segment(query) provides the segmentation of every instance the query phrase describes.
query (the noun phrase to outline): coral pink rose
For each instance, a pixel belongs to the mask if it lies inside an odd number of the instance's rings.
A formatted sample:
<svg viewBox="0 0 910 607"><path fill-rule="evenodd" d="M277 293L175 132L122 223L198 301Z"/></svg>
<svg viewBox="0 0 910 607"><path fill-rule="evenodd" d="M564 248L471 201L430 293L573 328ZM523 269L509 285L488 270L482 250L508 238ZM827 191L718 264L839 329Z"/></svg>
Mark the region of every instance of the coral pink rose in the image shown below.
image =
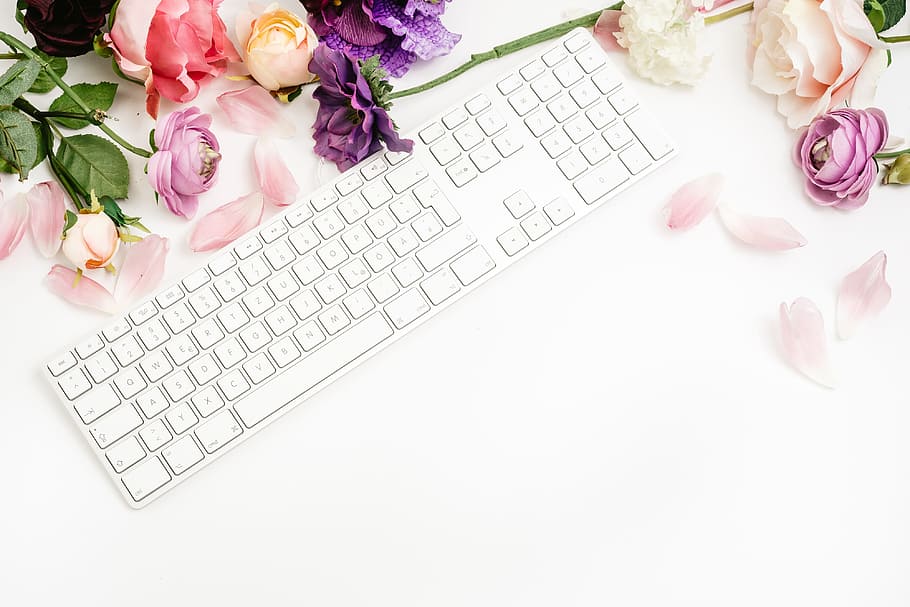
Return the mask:
<svg viewBox="0 0 910 607"><path fill-rule="evenodd" d="M872 105L878 79L888 63L886 53L863 9L863 0L755 0L751 26L750 62L753 69L752 84L766 92L778 96L778 111L787 118L791 129L806 125L816 117L847 100L851 106L860 108Z"/></svg>
<svg viewBox="0 0 910 607"><path fill-rule="evenodd" d="M179 103L189 102L196 97L202 84L222 74L228 61L239 61L239 57L226 34L226 27L216 11L222 0L120 0L116 10L114 24L105 39L110 44L119 67L127 76L144 82L147 94L146 110L155 119L161 96Z"/></svg>

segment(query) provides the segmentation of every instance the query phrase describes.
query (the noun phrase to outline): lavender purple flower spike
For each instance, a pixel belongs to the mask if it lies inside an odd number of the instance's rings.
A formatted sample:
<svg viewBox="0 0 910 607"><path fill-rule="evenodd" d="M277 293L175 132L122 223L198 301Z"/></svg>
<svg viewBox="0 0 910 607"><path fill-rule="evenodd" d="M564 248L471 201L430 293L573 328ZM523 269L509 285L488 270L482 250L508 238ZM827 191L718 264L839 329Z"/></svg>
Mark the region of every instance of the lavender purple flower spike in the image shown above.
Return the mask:
<svg viewBox="0 0 910 607"><path fill-rule="evenodd" d="M375 55L380 56L380 64L391 76L399 77L406 73L411 64L419 58L425 60L449 53L462 37L449 31L442 24L440 18L449 0L300 0L310 15L310 23L316 33L330 48L342 51L358 59L366 59Z"/></svg>

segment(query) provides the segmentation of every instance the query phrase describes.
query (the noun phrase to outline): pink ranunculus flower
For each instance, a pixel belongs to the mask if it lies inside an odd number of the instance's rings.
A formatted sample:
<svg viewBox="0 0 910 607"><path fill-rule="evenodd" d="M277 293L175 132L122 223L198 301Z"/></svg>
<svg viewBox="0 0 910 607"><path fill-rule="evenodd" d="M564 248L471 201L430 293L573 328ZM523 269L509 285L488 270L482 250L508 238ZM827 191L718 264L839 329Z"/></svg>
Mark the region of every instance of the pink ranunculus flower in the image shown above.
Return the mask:
<svg viewBox="0 0 910 607"><path fill-rule="evenodd" d="M828 113L818 118L802 131L794 149L794 160L806 176L805 188L809 197L819 205L851 210L864 206L877 176L878 168L874 155L881 151L888 139L888 123L885 115L880 109L872 108L865 110L842 108Z"/></svg>
<svg viewBox="0 0 910 607"><path fill-rule="evenodd" d="M863 10L863 0L755 0L752 17L749 50L753 73L752 85L778 97L778 111L787 118L790 128L805 126L818 116L847 100L854 107L867 107L873 103L877 82L887 63L886 51Z"/></svg>
<svg viewBox="0 0 910 607"><path fill-rule="evenodd" d="M76 223L66 231L62 247L63 254L78 268L84 270L96 269L107 266L120 247L120 237L116 226L111 218L103 212L98 213L80 213L77 217Z"/></svg>
<svg viewBox="0 0 910 607"><path fill-rule="evenodd" d="M240 49L244 62L251 75L263 88L273 91L296 86L310 81L314 76L307 70L314 51L320 40L306 21L295 14L273 3L256 14L249 11L242 12L237 16L236 31Z"/></svg>
<svg viewBox="0 0 910 607"><path fill-rule="evenodd" d="M149 115L156 119L161 96L179 103L191 102L197 95L202 84L222 74L229 61L240 61L236 51L227 36L225 25L217 11L222 0L120 0L115 13L114 25L105 39L110 45L118 65L125 75L144 82L147 94L146 108Z"/></svg>
<svg viewBox="0 0 910 607"><path fill-rule="evenodd" d="M198 208L198 196L211 188L214 183L221 156L219 142L211 130L212 118L194 106L170 114L155 130L155 143L157 150L148 161L148 178L152 187L164 201L168 209L175 214L187 218L193 218Z"/></svg>

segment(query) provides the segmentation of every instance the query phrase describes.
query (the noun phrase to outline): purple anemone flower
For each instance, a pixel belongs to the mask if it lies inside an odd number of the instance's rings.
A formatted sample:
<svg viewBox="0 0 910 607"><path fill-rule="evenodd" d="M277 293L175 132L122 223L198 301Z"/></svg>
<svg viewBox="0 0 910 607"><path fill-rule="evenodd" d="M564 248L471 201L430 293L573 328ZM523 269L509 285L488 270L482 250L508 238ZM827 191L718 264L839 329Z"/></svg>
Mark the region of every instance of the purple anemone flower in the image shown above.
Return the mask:
<svg viewBox="0 0 910 607"><path fill-rule="evenodd" d="M425 60L449 53L460 40L461 36L448 31L442 24L440 19L449 0L300 0L310 15L310 23L316 33L330 47L360 59L366 59L378 54L381 65L390 75L397 77L402 76L417 58Z"/></svg>
<svg viewBox="0 0 910 607"><path fill-rule="evenodd" d="M317 154L334 162L340 170L345 170L381 149L383 142L389 150L411 152L413 141L401 139L387 111L390 106L385 98L391 88L382 78L386 75L378 66L378 59L360 62L342 52L320 44L315 51L309 67L310 72L318 76L320 84L312 95L319 103L314 126L315 150Z"/></svg>

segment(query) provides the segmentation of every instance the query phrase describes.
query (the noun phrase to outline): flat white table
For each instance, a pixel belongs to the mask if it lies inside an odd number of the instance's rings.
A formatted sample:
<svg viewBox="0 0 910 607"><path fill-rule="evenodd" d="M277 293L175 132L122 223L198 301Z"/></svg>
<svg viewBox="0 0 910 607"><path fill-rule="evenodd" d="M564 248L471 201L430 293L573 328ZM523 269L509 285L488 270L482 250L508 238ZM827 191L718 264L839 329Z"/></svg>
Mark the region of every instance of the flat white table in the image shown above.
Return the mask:
<svg viewBox="0 0 910 607"><path fill-rule="evenodd" d="M61 347L103 326L104 316L60 302L41 285L49 265L28 241L0 265L2 329L0 420L0 603L7 605L199 605L426 606L487 605L898 606L910 600L910 318L910 189L878 188L866 208L849 214L816 207L805 198L790 153L794 137L774 110L774 100L749 86L744 16L709 29L716 56L707 79L695 88L655 86L631 75L621 54L615 60L681 147L680 158L405 340L369 361L188 483L141 512L127 509L39 373L40 365ZM724 199L751 213L786 217L809 238L807 248L780 254L754 251L732 239L713 217L688 234L671 234L663 225L659 209L678 184L710 170L727 175ZM415 67L399 86L420 83L464 61L469 54L564 19L562 2L456 0L444 20L465 38L450 56ZM776 330L777 304L802 296L813 298L825 314L841 384L835 391L817 387L782 362ZM841 278L881 248L889 253L893 303L849 343L833 340L835 293ZM219 185L203 198L203 212L253 188L252 138L232 131L212 99L230 83L216 82L197 102L212 113L225 150ZM186 246L190 224L156 208L139 162L133 162L133 193L126 209L174 240L165 281L175 280L203 261ZM435 91L397 102L393 116L406 132L536 51L484 65ZM331 175L310 153L314 101L304 96L286 111L299 124L296 138L279 142L305 191ZM897 134L910 135L907 76L910 49L898 48L878 94ZM114 110L116 128L141 143L153 122L142 113L142 90L125 82ZM69 81L114 79L103 59L89 57L72 62ZM27 187L4 175L0 188L8 198ZM230 24L242 3L227 1L221 13ZM597 9L598 0L573 0L571 8ZM8 6L0 24L16 32Z"/></svg>

